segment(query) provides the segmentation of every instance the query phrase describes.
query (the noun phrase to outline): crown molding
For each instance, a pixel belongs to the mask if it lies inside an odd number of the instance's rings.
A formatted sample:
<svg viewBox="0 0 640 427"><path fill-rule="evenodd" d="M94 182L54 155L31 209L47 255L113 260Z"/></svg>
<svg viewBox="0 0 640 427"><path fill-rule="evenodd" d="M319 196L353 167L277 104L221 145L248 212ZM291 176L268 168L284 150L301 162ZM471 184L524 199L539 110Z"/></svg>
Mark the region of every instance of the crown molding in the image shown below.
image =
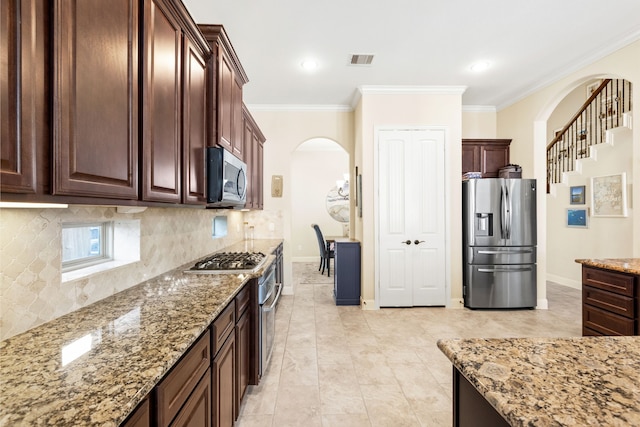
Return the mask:
<svg viewBox="0 0 640 427"><path fill-rule="evenodd" d="M467 86L430 85L426 86L395 86L373 85L364 85L358 87L358 91L362 94L453 94L462 94L466 91Z"/></svg>
<svg viewBox="0 0 640 427"><path fill-rule="evenodd" d="M493 113L497 112L497 108L495 106L489 105L462 105L462 112L476 112Z"/></svg>
<svg viewBox="0 0 640 427"><path fill-rule="evenodd" d="M248 104L247 107L249 111L278 111L301 112L352 112L353 108L348 105L307 105L285 104Z"/></svg>

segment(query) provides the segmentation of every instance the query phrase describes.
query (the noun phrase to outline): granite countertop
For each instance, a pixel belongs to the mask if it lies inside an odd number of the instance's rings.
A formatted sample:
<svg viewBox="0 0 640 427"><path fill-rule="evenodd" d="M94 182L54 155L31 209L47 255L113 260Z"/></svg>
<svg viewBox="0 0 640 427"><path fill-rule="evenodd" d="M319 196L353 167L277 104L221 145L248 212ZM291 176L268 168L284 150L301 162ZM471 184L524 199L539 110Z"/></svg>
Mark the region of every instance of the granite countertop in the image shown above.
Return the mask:
<svg viewBox="0 0 640 427"><path fill-rule="evenodd" d="M492 406L513 426L640 426L640 337L577 337L565 338L466 339L450 339L438 341L438 346L454 365Z"/></svg>
<svg viewBox="0 0 640 427"><path fill-rule="evenodd" d="M633 274L640 275L640 258L617 258L615 259L576 259L575 262L588 266Z"/></svg>
<svg viewBox="0 0 640 427"><path fill-rule="evenodd" d="M245 274L211 274L201 275L184 273L196 260L100 301L6 340L0 343L0 425L84 425L118 426L128 416L209 325L251 277ZM241 242L223 249L223 251L256 251L270 255L282 240L259 240L249 243ZM256 276L274 261L271 255Z"/></svg>

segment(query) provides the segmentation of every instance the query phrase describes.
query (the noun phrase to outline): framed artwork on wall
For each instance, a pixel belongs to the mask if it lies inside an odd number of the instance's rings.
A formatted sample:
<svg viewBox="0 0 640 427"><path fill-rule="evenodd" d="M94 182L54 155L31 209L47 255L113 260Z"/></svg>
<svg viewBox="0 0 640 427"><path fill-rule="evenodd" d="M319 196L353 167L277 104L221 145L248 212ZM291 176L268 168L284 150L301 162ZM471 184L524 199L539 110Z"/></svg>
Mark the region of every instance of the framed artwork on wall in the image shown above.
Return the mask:
<svg viewBox="0 0 640 427"><path fill-rule="evenodd" d="M588 228L587 218L588 216L587 209L574 209L568 208L566 217L567 223L567 227L580 228Z"/></svg>
<svg viewBox="0 0 640 427"><path fill-rule="evenodd" d="M570 189L570 204L578 204L580 205L585 204L585 190L586 186L571 186Z"/></svg>
<svg viewBox="0 0 640 427"><path fill-rule="evenodd" d="M627 211L626 176L626 173L596 177L591 177L591 203L594 217L627 217Z"/></svg>

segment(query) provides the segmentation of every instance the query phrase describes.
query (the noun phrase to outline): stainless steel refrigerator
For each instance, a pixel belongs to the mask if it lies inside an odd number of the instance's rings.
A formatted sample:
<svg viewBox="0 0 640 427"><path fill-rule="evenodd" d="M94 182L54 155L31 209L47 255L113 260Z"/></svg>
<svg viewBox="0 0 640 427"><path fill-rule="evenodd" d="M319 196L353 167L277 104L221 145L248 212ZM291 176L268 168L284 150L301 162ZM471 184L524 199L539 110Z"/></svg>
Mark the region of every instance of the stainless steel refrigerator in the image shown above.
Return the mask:
<svg viewBox="0 0 640 427"><path fill-rule="evenodd" d="M537 242L536 211L536 179L515 179L489 178L487 179L472 179L463 182L463 286L464 306L471 308L533 308L537 305L536 272L536 246Z"/></svg>

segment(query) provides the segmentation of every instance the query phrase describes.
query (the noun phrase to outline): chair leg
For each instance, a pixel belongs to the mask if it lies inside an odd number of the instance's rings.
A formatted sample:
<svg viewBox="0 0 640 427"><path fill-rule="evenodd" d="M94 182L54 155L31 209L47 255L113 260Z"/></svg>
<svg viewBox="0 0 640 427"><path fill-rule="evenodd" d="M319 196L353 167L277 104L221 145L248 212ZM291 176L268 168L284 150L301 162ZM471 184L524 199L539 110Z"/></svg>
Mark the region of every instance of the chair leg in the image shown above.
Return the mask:
<svg viewBox="0 0 640 427"><path fill-rule="evenodd" d="M324 258L322 256L320 259L320 264L318 270L319 272L323 266L324 262Z"/></svg>
<svg viewBox="0 0 640 427"><path fill-rule="evenodd" d="M330 258L327 257L326 259L327 267L327 272L329 278L330 276Z"/></svg>

